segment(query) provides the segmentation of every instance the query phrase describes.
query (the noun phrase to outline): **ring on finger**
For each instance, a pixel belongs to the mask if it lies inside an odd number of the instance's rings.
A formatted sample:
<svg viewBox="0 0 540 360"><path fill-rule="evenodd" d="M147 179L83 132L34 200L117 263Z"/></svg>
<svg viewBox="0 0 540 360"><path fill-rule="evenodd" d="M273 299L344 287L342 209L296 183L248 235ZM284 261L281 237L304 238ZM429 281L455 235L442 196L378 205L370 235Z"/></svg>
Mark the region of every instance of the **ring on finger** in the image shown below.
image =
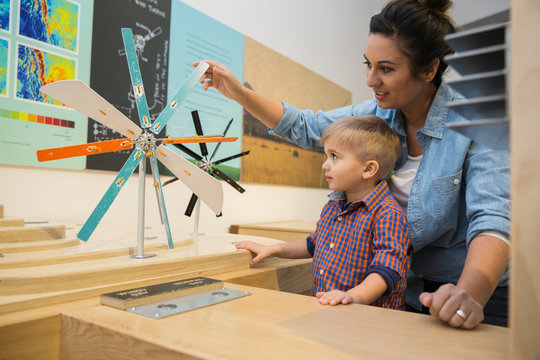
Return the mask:
<svg viewBox="0 0 540 360"><path fill-rule="evenodd" d="M464 320L466 320L467 316L467 314L465 314L465 313L462 309L458 309L456 312L456 316L457 315L460 317Z"/></svg>

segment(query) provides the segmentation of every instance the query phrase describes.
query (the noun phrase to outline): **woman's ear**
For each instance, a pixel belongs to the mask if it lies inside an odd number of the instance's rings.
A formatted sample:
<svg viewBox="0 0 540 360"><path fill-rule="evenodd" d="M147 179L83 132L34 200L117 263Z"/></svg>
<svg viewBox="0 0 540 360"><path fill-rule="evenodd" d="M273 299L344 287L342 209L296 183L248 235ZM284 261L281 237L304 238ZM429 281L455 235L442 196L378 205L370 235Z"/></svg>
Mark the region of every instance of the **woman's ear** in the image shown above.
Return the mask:
<svg viewBox="0 0 540 360"><path fill-rule="evenodd" d="M425 78L426 82L431 82L434 78L437 72L438 68L440 64L440 60L441 59L437 58L433 60L425 74Z"/></svg>
<svg viewBox="0 0 540 360"><path fill-rule="evenodd" d="M363 178L366 180L373 178L378 172L380 167L378 162L374 160L370 160L366 162L365 161L364 167Z"/></svg>

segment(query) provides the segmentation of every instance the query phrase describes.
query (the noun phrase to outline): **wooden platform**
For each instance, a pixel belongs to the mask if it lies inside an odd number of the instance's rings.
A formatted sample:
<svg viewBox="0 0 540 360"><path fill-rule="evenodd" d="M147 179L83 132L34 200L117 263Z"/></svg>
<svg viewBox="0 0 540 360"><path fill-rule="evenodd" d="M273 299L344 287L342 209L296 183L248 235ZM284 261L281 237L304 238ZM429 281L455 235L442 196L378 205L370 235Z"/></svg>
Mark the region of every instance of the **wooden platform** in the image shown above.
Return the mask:
<svg viewBox="0 0 540 360"><path fill-rule="evenodd" d="M493 326L481 325L473 331L454 329L429 316L360 305L352 305L331 307L320 305L311 297L231 284L226 287L252 292L249 296L157 320L105 306L98 306L66 311L62 314L60 342L60 359L94 359L98 348L100 357L110 359L250 359L451 359L506 359L508 355L507 335L509 329Z"/></svg>
<svg viewBox="0 0 540 360"><path fill-rule="evenodd" d="M249 265L251 256L247 251L235 249L234 242L249 239L241 235L223 234L207 234L194 239L188 236L181 238L175 237L175 249L169 249L162 229L146 229L145 235L149 238L145 241L144 253L157 255L146 259L133 259L130 255L137 253L135 228L102 223L92 238L86 243L75 239L80 224L59 225L67 231L65 237L58 239L45 239L37 237L33 240L21 241L19 235L0 241L0 295L0 359L57 359L59 352L60 326L60 314L68 309L99 304L99 294L199 276L207 276L231 282L300 293L309 293L311 288L311 259L292 260L270 259L253 268ZM266 238L255 238L258 242L270 244L280 241Z"/></svg>
<svg viewBox="0 0 540 360"><path fill-rule="evenodd" d="M234 234L251 235L272 238L287 241L293 241L306 238L316 230L316 221L286 221L284 222L273 222L263 223L247 224L231 225L229 231Z"/></svg>

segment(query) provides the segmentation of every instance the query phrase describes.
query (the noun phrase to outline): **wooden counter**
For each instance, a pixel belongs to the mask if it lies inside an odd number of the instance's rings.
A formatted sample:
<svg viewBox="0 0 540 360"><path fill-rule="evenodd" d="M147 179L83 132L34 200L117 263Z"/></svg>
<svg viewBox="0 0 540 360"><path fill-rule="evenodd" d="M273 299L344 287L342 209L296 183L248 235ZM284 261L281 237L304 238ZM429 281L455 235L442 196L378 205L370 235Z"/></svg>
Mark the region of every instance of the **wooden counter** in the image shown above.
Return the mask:
<svg viewBox="0 0 540 360"><path fill-rule="evenodd" d="M249 224L231 225L229 232L235 234L259 236L287 241L292 241L305 238L315 231L316 227L316 221L287 221L283 222L273 222Z"/></svg>
<svg viewBox="0 0 540 360"><path fill-rule="evenodd" d="M331 307L319 305L313 297L237 285L225 284L230 288L249 291L252 295L157 320L105 306L97 306L63 312L61 322L60 359L91 359L97 357L107 359L259 359L471 359L506 359L508 355L508 328L482 325L471 331L452 328L429 316L360 305L352 305Z"/></svg>
<svg viewBox="0 0 540 360"><path fill-rule="evenodd" d="M309 293L311 288L311 259L288 260L282 259L268 259L252 269L249 264L251 257L247 251L235 249L234 242L249 239L268 244L280 242L274 239L228 234L207 234L194 239L177 237L174 249L168 249L167 242L160 230L147 229L147 235L153 239L145 240L145 252L157 255L146 259L134 259L129 256L136 251L136 234L130 233L130 229L112 224L100 224L100 228L86 244L73 238L78 226L68 225L66 238L58 239L19 241L17 237L7 238L0 245L4 256L0 258L0 359L58 359L60 332L60 314L64 311L99 304L99 295L108 292L201 276L211 277L230 282L299 293Z"/></svg>

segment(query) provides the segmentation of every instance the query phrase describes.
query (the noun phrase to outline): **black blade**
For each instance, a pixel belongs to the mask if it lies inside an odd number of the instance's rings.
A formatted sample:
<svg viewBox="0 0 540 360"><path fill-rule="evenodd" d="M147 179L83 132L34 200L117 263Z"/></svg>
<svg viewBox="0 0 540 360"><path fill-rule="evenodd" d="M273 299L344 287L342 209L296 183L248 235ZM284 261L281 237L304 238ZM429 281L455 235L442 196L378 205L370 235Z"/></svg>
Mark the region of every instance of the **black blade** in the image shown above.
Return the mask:
<svg viewBox="0 0 540 360"><path fill-rule="evenodd" d="M241 186L228 176L217 168L213 168L212 171L213 175L214 175L220 178L225 181L234 188L241 193L245 192L245 189L241 187Z"/></svg>
<svg viewBox="0 0 540 360"><path fill-rule="evenodd" d="M213 159L217 151L222 143L220 141L216 146L210 158L210 162ZM224 138L225 137L233 121L233 118L231 118L231 119L228 123L223 133Z"/></svg>
<svg viewBox="0 0 540 360"><path fill-rule="evenodd" d="M203 133L201 124L197 109L191 112L192 116L192 117L197 135L201 136L205 135ZM206 143L199 143L199 144L201 151L202 156L205 157L208 155L208 151L206 145Z"/></svg>
<svg viewBox="0 0 540 360"><path fill-rule="evenodd" d="M192 213L198 199L197 195L193 193L191 197L187 207L185 213L186 216L190 217Z"/></svg>
<svg viewBox="0 0 540 360"><path fill-rule="evenodd" d="M193 158L194 159L198 161L202 161L203 159L201 156L191 150L187 147L181 144L172 144L177 148Z"/></svg>
<svg viewBox="0 0 540 360"><path fill-rule="evenodd" d="M233 159L244 156L250 153L250 150L234 155L230 156L226 158L213 162L213 165L216 165Z"/></svg>
<svg viewBox="0 0 540 360"><path fill-rule="evenodd" d="M162 186L163 187L178 180L180 180L176 177L173 178L163 183Z"/></svg>

